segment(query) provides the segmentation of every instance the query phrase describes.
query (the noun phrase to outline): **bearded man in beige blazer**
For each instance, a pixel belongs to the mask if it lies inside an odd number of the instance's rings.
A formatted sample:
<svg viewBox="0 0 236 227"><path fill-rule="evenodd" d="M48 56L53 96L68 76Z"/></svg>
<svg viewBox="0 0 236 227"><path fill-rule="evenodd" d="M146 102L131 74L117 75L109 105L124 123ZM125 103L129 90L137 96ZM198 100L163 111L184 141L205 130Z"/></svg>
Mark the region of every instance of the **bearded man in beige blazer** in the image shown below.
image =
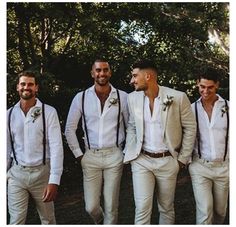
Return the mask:
<svg viewBox="0 0 236 227"><path fill-rule="evenodd" d="M180 169L184 168L192 152L194 144L196 132L196 125L195 118L192 112L190 102L185 93L161 86L157 82L157 68L153 62L148 60L143 60L136 62L133 66L131 84L135 86L135 91L128 95L128 103L130 115L127 131L126 144L124 151L125 155L124 159L124 163L131 163L135 204L135 224L150 224L155 183L157 187L156 193L159 213L159 224L174 224L175 220L174 199L177 175Z"/></svg>

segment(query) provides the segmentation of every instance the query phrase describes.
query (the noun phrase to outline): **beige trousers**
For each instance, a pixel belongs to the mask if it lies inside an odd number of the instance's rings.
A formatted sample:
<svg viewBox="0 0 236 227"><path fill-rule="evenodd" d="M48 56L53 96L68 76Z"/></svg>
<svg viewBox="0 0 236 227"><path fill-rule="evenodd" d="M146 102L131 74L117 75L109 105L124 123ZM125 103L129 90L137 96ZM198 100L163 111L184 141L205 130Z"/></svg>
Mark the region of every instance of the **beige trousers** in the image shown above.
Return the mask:
<svg viewBox="0 0 236 227"><path fill-rule="evenodd" d="M202 159L195 158L195 159L189 166L189 171L191 176L194 194L195 199L196 203L196 224L223 224L226 214L228 201L229 187L229 165L228 161L224 162L209 162Z"/></svg>
<svg viewBox="0 0 236 227"><path fill-rule="evenodd" d="M35 202L38 213L42 224L55 224L54 206L53 202L44 203L42 200L43 191L45 187L48 183L49 175L49 162L45 165L41 165L36 167L25 167L18 165L14 164L9 170L7 174L7 186L8 206L10 217L10 224L25 224L27 215L28 203L29 199L29 195L31 195Z"/></svg>
<svg viewBox="0 0 236 227"><path fill-rule="evenodd" d="M89 150L87 149L81 161L83 172L84 194L86 210L90 215L93 219L96 224L100 223L104 218L103 224L117 224L119 199L120 183L122 174L123 166L123 156L122 152L119 148L115 147L114 148L94 150L93 149ZM103 210L100 204L100 199L102 192L102 188L103 187L104 208Z"/></svg>
<svg viewBox="0 0 236 227"><path fill-rule="evenodd" d="M155 185L157 182L157 192L156 190L157 197L158 209L160 214L159 219L159 224L174 224L175 220L174 201L175 192L177 176L179 169L178 161L171 156L160 158L153 158L148 156L141 153L138 158L131 162L133 183L134 195L136 209L135 210L135 224L150 224L151 219L153 199Z"/></svg>

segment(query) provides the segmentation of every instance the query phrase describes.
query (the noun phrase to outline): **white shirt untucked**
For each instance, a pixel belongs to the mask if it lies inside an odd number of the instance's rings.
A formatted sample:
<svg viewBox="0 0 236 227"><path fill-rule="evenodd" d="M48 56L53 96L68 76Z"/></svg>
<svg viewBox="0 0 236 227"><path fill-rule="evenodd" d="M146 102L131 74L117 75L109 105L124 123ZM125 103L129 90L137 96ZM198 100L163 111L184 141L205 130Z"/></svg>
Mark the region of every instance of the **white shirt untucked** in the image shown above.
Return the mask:
<svg viewBox="0 0 236 227"><path fill-rule="evenodd" d="M21 165L26 166L35 166L39 165L43 163L43 126L42 107L42 103L37 99L36 105L31 108L28 112L26 116L20 107L20 102L17 103L13 108L10 120L11 128L11 133L17 162ZM45 111L46 133L46 160L50 160L50 172L49 183L59 184L63 169L63 148L61 134L61 130L57 113L55 109L51 106L45 104ZM9 128L7 126L7 157L8 161L7 166L10 167L10 162L13 157L13 152L11 146L10 136L9 132ZM39 116L35 117L35 118L31 116L36 108L40 108L41 112ZM9 116L9 109L7 113L7 119Z"/></svg>
<svg viewBox="0 0 236 227"><path fill-rule="evenodd" d="M84 107L85 117L86 122L89 141L91 149L99 149L112 147L116 146L116 140L118 117L118 102L112 102L113 100L117 100L117 93L115 88L111 86L111 91L105 103L104 107L102 112L100 101L95 92L95 87L93 86L85 91ZM66 124L65 133L67 140L69 146L73 153L76 158L83 154L80 147L76 134L77 127L79 121L82 116L82 93L84 92L79 92L74 98L71 105L68 115ZM127 125L128 119L127 94L126 92L119 90L120 99L120 103L121 109L120 108L119 129L119 139L118 144L120 145L125 139L125 126ZM85 144L88 148L88 142L85 134L84 138L85 140ZM84 121L82 121L84 132Z"/></svg>
<svg viewBox="0 0 236 227"><path fill-rule="evenodd" d="M201 158L205 159L209 161L223 161L225 150L225 142L227 126L227 115L228 114L224 113L225 101L223 98L218 95L218 99L215 103L213 109L211 120L209 120L208 116L204 109L202 105L201 98L197 101L198 119L200 135L200 146ZM194 148L194 153L198 155L198 145L196 140ZM192 104L192 109L195 115L195 103ZM227 159L228 157L229 145L228 147L227 154ZM227 102L227 103L229 107L229 102Z"/></svg>

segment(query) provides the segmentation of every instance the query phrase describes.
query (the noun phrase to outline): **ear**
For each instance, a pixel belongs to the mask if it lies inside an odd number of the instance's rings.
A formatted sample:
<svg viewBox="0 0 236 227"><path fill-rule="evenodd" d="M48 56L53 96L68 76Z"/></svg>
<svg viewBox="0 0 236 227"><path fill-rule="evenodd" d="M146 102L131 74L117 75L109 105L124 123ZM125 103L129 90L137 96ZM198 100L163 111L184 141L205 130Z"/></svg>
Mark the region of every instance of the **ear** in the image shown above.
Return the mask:
<svg viewBox="0 0 236 227"><path fill-rule="evenodd" d="M150 73L146 72L145 73L145 78L148 82L149 81L151 77Z"/></svg>
<svg viewBox="0 0 236 227"><path fill-rule="evenodd" d="M199 87L200 80L198 78L196 82L197 87Z"/></svg>
<svg viewBox="0 0 236 227"><path fill-rule="evenodd" d="M37 83L35 90L37 92L38 92L39 86Z"/></svg>
<svg viewBox="0 0 236 227"><path fill-rule="evenodd" d="M16 87L16 91L19 91L19 84L17 84Z"/></svg>
<svg viewBox="0 0 236 227"><path fill-rule="evenodd" d="M217 81L216 85L216 89L220 88L219 87L219 81Z"/></svg>
<svg viewBox="0 0 236 227"><path fill-rule="evenodd" d="M94 78L93 71L91 69L90 73L92 78Z"/></svg>

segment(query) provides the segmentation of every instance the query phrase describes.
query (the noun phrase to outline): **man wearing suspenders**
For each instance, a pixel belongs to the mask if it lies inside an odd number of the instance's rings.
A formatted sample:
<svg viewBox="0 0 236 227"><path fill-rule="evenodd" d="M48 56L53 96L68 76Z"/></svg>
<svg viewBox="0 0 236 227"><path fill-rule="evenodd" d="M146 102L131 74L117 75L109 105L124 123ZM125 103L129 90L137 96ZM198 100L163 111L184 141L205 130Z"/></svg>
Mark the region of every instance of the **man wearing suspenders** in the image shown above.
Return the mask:
<svg viewBox="0 0 236 227"><path fill-rule="evenodd" d="M58 187L63 169L63 149L60 126L56 110L52 107L41 102L36 96L38 89L38 84L35 76L32 72L26 71L19 74L17 89L21 100L7 111L7 120L8 124L7 131L7 186L8 206L10 217L10 224L25 224L27 215L29 195L33 198L42 224L56 224L54 210L54 206L53 202L56 197Z"/></svg>
<svg viewBox="0 0 236 227"><path fill-rule="evenodd" d="M228 144L229 122L229 101L225 100L216 93L219 86L219 76L217 71L211 68L207 68L205 71L200 73L197 82L199 93L202 96L191 106L196 117L197 125L197 135L194 149L192 162L189 166L189 170L192 180L193 189L196 202L196 224L223 224L226 214L228 201L229 185L229 149Z"/></svg>
<svg viewBox="0 0 236 227"><path fill-rule="evenodd" d="M128 120L127 95L125 92L114 88L109 82L111 75L111 70L109 64L106 60L96 60L92 67L91 74L94 79L94 85L86 90L77 94L73 100L68 115L65 132L68 144L74 155L81 163L83 171L84 195L86 210L96 224L117 224L120 182L123 168L123 157L122 148L125 138L125 126ZM77 126L81 117L85 141L85 152L83 155L76 135ZM103 187L104 210L100 204L101 191Z"/></svg>

